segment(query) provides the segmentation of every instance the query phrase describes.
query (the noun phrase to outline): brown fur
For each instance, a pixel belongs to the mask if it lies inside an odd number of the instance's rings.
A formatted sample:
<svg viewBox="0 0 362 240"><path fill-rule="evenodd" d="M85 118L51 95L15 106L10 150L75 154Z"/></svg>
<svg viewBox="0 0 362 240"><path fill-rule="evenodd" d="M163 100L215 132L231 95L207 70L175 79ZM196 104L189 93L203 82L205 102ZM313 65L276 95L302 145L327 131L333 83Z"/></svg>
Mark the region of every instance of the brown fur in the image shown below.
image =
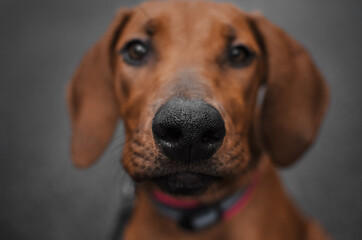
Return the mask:
<svg viewBox="0 0 362 240"><path fill-rule="evenodd" d="M85 56L69 87L68 100L73 128L72 155L75 166L88 167L99 157L110 140L119 116L125 121L126 137L122 160L127 172L138 182L136 207L125 234L125 240L141 239L327 239L322 230L299 214L283 191L273 166L286 166L296 161L314 140L326 109L328 93L325 83L306 51L294 40L259 14L247 14L229 4L200 1L170 1L166 2L148 2L132 9L124 9L120 11L104 36ZM157 212L146 197L146 192L155 187L151 178L187 169L193 171L220 176L222 180L210 186L203 194L194 197L205 203L216 201L246 184L255 170L261 172L261 178L255 194L245 209L230 220L225 221L210 229L194 234L183 232ZM179 96L201 99L213 105L221 114L225 122L226 134L222 145L209 161L187 166L167 158L159 151L154 142L151 127L152 119L159 107L172 97ZM126 42L134 38L151 39L153 48L152 55L146 65L139 67L130 66L124 63L118 52ZM251 47L258 57L246 68L233 68L224 63L224 54L228 40ZM258 88L266 86L265 98L260 107L257 102Z"/></svg>

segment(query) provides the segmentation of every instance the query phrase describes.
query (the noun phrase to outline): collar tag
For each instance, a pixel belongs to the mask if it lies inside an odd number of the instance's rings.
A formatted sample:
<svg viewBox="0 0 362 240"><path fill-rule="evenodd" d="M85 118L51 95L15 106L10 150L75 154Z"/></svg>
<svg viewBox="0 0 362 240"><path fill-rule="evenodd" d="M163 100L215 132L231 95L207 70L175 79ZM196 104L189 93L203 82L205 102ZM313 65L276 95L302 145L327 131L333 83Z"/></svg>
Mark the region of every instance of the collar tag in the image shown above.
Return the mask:
<svg viewBox="0 0 362 240"><path fill-rule="evenodd" d="M197 209L197 210L185 212L178 221L179 226L184 229L188 231L197 231L206 228L215 224L222 220L222 212L223 212L220 206L218 205L213 205L215 206L204 207Z"/></svg>

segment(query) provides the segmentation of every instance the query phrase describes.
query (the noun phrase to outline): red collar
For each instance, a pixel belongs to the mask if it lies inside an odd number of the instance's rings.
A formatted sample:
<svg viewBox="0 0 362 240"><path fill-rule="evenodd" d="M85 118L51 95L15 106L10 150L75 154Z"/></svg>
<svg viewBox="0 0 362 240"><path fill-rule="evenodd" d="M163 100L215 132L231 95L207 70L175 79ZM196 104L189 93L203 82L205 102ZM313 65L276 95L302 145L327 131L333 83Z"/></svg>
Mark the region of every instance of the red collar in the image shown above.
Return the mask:
<svg viewBox="0 0 362 240"><path fill-rule="evenodd" d="M222 220L230 219L232 217L246 206L254 192L259 181L259 174L256 170L248 185L227 197L213 204L205 205L196 200L188 200L176 198L159 191L154 191L151 196L152 201L156 207L162 214L178 223L181 228L191 231L197 231L208 227L214 225Z"/></svg>

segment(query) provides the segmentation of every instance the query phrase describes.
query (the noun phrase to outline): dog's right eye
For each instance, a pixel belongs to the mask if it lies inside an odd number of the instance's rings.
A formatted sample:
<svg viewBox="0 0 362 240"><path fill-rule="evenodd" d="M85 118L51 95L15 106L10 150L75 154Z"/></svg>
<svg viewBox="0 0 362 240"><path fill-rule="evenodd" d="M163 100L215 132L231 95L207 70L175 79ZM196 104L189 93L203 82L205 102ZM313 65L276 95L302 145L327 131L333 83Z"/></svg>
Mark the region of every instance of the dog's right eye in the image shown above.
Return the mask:
<svg viewBox="0 0 362 240"><path fill-rule="evenodd" d="M241 44L238 45L234 46L233 46L229 49L227 54L228 56L229 63L234 67L243 67L247 66L251 63L253 59L256 55L248 48L245 46Z"/></svg>
<svg viewBox="0 0 362 240"><path fill-rule="evenodd" d="M122 49L120 52L123 57L124 61L129 64L135 66L139 66L143 65L146 61L150 49L149 44L144 42L140 40L132 40L126 44Z"/></svg>

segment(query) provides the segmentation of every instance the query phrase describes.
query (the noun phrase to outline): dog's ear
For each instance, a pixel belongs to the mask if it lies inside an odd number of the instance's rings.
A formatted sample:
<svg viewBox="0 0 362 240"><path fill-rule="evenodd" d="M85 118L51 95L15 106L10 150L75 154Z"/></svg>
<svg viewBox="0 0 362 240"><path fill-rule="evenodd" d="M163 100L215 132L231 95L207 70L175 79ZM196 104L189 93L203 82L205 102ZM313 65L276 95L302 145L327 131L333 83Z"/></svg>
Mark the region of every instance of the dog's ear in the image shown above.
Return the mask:
<svg viewBox="0 0 362 240"><path fill-rule="evenodd" d="M86 53L81 63L71 81L68 88L67 97L72 126L71 155L75 165L82 168L91 165L102 153L109 142L113 135L118 118L118 107L114 91L113 80L112 58L115 51L114 48L115 43L131 14L130 10L125 9L121 9L102 38Z"/></svg>
<svg viewBox="0 0 362 240"><path fill-rule="evenodd" d="M267 20L261 14L255 13L250 15L252 27L262 45L266 62L266 90L264 100L261 111L261 128L265 147L270 154L275 164L282 166L286 166L298 159L314 140L326 110L328 99L328 90L323 78L315 66L308 53L298 43L279 28Z"/></svg>

